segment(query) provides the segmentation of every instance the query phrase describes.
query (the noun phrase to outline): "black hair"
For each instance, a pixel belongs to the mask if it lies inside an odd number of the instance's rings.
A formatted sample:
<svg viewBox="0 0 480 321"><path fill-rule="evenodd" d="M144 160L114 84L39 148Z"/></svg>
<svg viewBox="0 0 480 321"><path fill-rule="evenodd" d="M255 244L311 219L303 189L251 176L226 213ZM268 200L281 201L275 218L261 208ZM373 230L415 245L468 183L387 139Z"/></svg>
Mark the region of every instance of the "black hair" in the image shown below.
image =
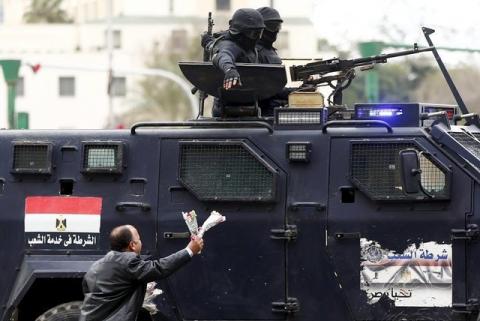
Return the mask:
<svg viewBox="0 0 480 321"><path fill-rule="evenodd" d="M126 250L132 240L133 236L129 226L128 225L125 225L116 227L111 231L110 236L110 244L111 250L116 251L122 252Z"/></svg>

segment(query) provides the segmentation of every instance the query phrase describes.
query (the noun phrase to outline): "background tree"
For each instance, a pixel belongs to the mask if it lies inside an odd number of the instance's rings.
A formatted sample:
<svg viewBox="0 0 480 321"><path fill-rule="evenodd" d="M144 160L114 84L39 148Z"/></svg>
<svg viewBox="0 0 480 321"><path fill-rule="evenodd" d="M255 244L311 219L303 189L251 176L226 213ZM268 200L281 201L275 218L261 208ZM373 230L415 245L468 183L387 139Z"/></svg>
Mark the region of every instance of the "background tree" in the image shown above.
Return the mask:
<svg viewBox="0 0 480 321"><path fill-rule="evenodd" d="M63 0L33 0L30 5L29 9L25 13L23 18L26 23L70 23L73 21L68 16L65 10L61 9L61 5Z"/></svg>
<svg viewBox="0 0 480 321"><path fill-rule="evenodd" d="M407 58L399 61L392 59L386 64L375 65L375 69L378 74L379 80L379 102L408 102L414 100L414 94L420 84L424 82L427 76L435 70L429 59L424 57L417 58ZM351 107L356 103L364 103L368 101L365 92L365 82L366 74L371 71L358 71L356 77L349 88L344 91L344 103Z"/></svg>
<svg viewBox="0 0 480 321"><path fill-rule="evenodd" d="M143 121L166 120L183 120L191 118L191 111L190 102L178 85L169 80L159 77L148 76L143 78L138 82L135 95L134 107L123 114L119 116L119 121L127 127L136 122ZM167 46L168 50L161 50L158 44L154 44L146 55L145 66L148 68L159 68L173 72L181 76L181 72L178 66L178 61L200 61L202 53L201 47L198 39L193 39L185 43L183 48L171 49L171 41Z"/></svg>
<svg viewBox="0 0 480 321"><path fill-rule="evenodd" d="M376 65L375 69L379 77L379 103L412 102L419 102L449 104L456 104L443 76L432 56L426 54L396 59L390 59L387 64ZM448 70L452 77L464 101L471 112L480 112L480 91L476 88L480 80L480 69L473 64L463 64L456 66L447 65ZM365 79L368 72L358 70L356 77L351 84L343 93L343 102L351 109L355 103L366 103L367 99L365 91ZM344 59L349 59L357 56L348 51L341 50L324 39L318 39L317 44L318 50L329 53L326 58L335 56ZM394 44L399 39L404 43L406 36L400 28L389 28L379 29L386 41Z"/></svg>
<svg viewBox="0 0 480 321"><path fill-rule="evenodd" d="M456 104L453 96L441 72L431 58L424 57L419 58L408 58L403 61L381 65L375 67L379 75L379 103L412 102L420 102L446 104ZM453 79L462 97L470 112L480 112L480 91L476 88L480 82L480 71L477 67L470 65L461 65L456 67L446 66ZM367 71L363 72L359 72L349 88L344 91L344 103L348 106L352 108L355 103L363 103L368 102L365 93L365 78Z"/></svg>
<svg viewBox="0 0 480 321"><path fill-rule="evenodd" d="M480 113L480 92L478 89L478 85L480 82L480 71L478 67L470 65L462 64L450 70L450 73L461 96L470 112ZM429 102L436 102L448 104L456 104L453 96L440 71L438 69L433 72L428 74L424 81L421 83L413 93L413 96L416 101Z"/></svg>

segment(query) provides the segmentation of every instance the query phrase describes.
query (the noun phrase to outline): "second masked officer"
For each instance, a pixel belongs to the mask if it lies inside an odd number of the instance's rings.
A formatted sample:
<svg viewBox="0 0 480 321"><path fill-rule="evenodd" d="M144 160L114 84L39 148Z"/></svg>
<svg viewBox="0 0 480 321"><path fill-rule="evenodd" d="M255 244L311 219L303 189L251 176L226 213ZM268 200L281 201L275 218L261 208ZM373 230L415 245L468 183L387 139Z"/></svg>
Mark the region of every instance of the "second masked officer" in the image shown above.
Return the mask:
<svg viewBox="0 0 480 321"><path fill-rule="evenodd" d="M273 47L273 43L277 40L277 37L282 25L283 21L279 13L276 9L269 7L261 7L256 10L262 15L264 21L265 27L261 38L257 43L256 47L258 54L258 58L260 63L272 64L281 64L282 62L280 58L277 53L276 48Z"/></svg>

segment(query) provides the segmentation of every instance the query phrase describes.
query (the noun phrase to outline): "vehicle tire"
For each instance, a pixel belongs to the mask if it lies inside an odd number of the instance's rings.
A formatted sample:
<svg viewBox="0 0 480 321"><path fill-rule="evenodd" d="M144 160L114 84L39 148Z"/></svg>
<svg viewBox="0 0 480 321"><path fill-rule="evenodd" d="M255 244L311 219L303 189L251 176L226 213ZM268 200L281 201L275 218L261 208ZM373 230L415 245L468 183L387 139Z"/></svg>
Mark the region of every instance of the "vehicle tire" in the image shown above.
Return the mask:
<svg viewBox="0 0 480 321"><path fill-rule="evenodd" d="M80 308L83 302L79 301L70 302L58 305L48 310L38 317L37 317L35 321L78 321L80 314Z"/></svg>

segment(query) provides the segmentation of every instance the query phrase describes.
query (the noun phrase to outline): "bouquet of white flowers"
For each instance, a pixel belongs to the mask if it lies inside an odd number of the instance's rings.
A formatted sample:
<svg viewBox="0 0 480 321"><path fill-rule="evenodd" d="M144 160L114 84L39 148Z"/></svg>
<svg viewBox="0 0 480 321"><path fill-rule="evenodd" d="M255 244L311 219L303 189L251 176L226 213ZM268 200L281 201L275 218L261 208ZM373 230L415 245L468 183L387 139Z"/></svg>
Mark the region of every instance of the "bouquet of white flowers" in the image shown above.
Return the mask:
<svg viewBox="0 0 480 321"><path fill-rule="evenodd" d="M186 223L189 230L192 235L197 235L199 231L198 230L197 216L194 210L193 210L189 212L182 212L182 215Z"/></svg>
<svg viewBox="0 0 480 321"><path fill-rule="evenodd" d="M156 314L158 311L156 304L152 301L158 296L164 292L160 289L155 288L157 284L155 283L157 282L148 282L147 285L146 291L143 304L142 307L144 308L152 315Z"/></svg>
<svg viewBox="0 0 480 321"><path fill-rule="evenodd" d="M224 216L219 213L215 211L212 211L210 215L201 226L197 235L198 237L202 238L205 232L209 230L211 228L226 220L225 216Z"/></svg>
<svg viewBox="0 0 480 321"><path fill-rule="evenodd" d="M191 234L202 238L205 232L211 228L226 220L226 217L215 211L212 211L209 217L208 217L200 228L198 228L197 216L194 210L187 213L182 211L182 215L184 219Z"/></svg>

